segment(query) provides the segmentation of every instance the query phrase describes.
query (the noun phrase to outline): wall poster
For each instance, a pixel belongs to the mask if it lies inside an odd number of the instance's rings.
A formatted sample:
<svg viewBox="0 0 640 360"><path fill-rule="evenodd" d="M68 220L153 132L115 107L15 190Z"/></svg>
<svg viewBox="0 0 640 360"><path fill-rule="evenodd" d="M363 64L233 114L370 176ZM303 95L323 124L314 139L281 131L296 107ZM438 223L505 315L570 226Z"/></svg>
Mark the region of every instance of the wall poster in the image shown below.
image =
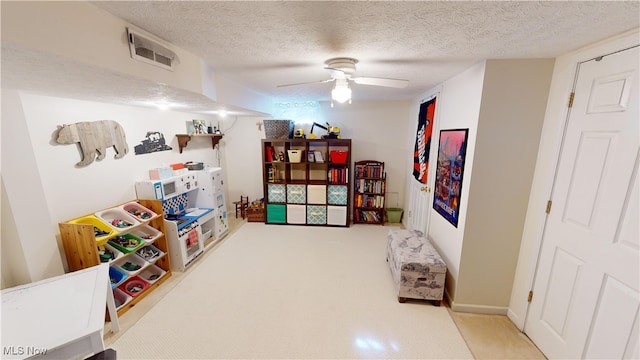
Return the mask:
<svg viewBox="0 0 640 360"><path fill-rule="evenodd" d="M427 184L428 174L428 166L430 147L435 112L436 98L434 98L421 104L420 107L414 152L414 160L413 175L417 181L423 184Z"/></svg>
<svg viewBox="0 0 640 360"><path fill-rule="evenodd" d="M468 129L454 129L452 130L441 130L440 135L434 194L433 208L453 225L457 227L458 223L462 183L464 170Z"/></svg>

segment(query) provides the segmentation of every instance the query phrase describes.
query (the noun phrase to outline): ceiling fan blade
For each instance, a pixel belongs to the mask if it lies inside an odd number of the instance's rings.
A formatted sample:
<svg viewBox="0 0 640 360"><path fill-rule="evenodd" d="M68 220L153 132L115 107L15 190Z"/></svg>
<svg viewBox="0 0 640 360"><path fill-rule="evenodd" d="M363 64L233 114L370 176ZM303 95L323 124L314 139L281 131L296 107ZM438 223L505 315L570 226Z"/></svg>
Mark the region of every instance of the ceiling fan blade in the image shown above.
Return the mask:
<svg viewBox="0 0 640 360"><path fill-rule="evenodd" d="M305 82L297 83L285 84L277 85L277 87L283 87L294 86L311 84L324 83L331 82L335 80L336 79L329 79L325 80L317 81Z"/></svg>
<svg viewBox="0 0 640 360"><path fill-rule="evenodd" d="M409 84L409 80L399 79L386 78L366 77L355 77L350 79L357 83L355 84L366 85L382 86L386 87L403 88Z"/></svg>

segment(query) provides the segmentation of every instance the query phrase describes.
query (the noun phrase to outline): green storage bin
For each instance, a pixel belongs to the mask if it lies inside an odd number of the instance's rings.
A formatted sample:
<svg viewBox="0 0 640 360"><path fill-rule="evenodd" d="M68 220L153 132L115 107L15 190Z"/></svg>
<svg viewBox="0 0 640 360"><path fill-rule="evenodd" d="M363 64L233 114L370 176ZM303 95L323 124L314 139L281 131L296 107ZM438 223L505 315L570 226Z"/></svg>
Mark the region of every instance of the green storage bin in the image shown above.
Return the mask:
<svg viewBox="0 0 640 360"><path fill-rule="evenodd" d="M125 254L136 251L144 245L145 245L145 241L133 235L129 234L125 234L123 235L115 236L108 241L109 244L118 250Z"/></svg>
<svg viewBox="0 0 640 360"><path fill-rule="evenodd" d="M266 223L286 223L286 205L282 204L266 204Z"/></svg>
<svg viewBox="0 0 640 360"><path fill-rule="evenodd" d="M399 208L387 208L385 209L386 213L387 222L392 223L400 223L402 218L403 213L403 209Z"/></svg>

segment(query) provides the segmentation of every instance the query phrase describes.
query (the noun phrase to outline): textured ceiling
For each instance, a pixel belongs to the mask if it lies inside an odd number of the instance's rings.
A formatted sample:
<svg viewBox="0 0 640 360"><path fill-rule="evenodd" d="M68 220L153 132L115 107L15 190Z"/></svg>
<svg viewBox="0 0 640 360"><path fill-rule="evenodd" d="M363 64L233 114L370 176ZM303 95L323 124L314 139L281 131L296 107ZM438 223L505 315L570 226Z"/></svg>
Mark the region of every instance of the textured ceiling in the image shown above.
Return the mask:
<svg viewBox="0 0 640 360"><path fill-rule="evenodd" d="M358 58L356 76L387 77L411 80L409 86L403 89L353 85L353 100L409 99L417 96L480 61L486 59L548 58L557 56L597 41L640 26L640 1L618 2L400 2L300 1L294 2L192 1L98 1L92 3L118 17L202 58L212 66L216 73L282 102L293 101L328 100L331 84L312 84L281 88L276 85L329 79L329 75L323 68L325 59L342 56ZM144 99L145 88L130 95ZM153 84L137 84L143 86L154 88Z"/></svg>

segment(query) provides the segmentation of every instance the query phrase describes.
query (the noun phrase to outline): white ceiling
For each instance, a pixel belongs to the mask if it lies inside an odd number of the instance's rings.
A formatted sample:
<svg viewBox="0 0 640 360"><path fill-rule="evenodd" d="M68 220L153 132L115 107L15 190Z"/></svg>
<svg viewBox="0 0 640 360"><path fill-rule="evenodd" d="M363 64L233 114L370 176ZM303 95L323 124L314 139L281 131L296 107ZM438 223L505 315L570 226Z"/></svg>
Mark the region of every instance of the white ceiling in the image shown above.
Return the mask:
<svg viewBox="0 0 640 360"><path fill-rule="evenodd" d="M486 59L552 58L600 40L640 26L640 1L616 2L395 2L299 1L295 2L195 1L97 1L92 3L118 17L202 58L212 66L216 73L281 102L320 101L329 99L331 84L315 84L278 88L278 84L326 80L330 75L323 68L325 59L336 57L353 57L359 60L354 76L388 77L411 80L408 88L398 89L353 84L353 100L411 99L461 72L473 64ZM120 89L101 89L102 97L107 90L113 102L119 102L118 96L141 98L158 91L158 84L138 82L136 91L124 92ZM208 101L201 95L176 93L184 103L193 102L195 111ZM30 79L26 70L23 81L37 83L42 80ZM123 84L124 80L116 82L105 80L104 84ZM74 81L67 80L68 87L74 87Z"/></svg>

